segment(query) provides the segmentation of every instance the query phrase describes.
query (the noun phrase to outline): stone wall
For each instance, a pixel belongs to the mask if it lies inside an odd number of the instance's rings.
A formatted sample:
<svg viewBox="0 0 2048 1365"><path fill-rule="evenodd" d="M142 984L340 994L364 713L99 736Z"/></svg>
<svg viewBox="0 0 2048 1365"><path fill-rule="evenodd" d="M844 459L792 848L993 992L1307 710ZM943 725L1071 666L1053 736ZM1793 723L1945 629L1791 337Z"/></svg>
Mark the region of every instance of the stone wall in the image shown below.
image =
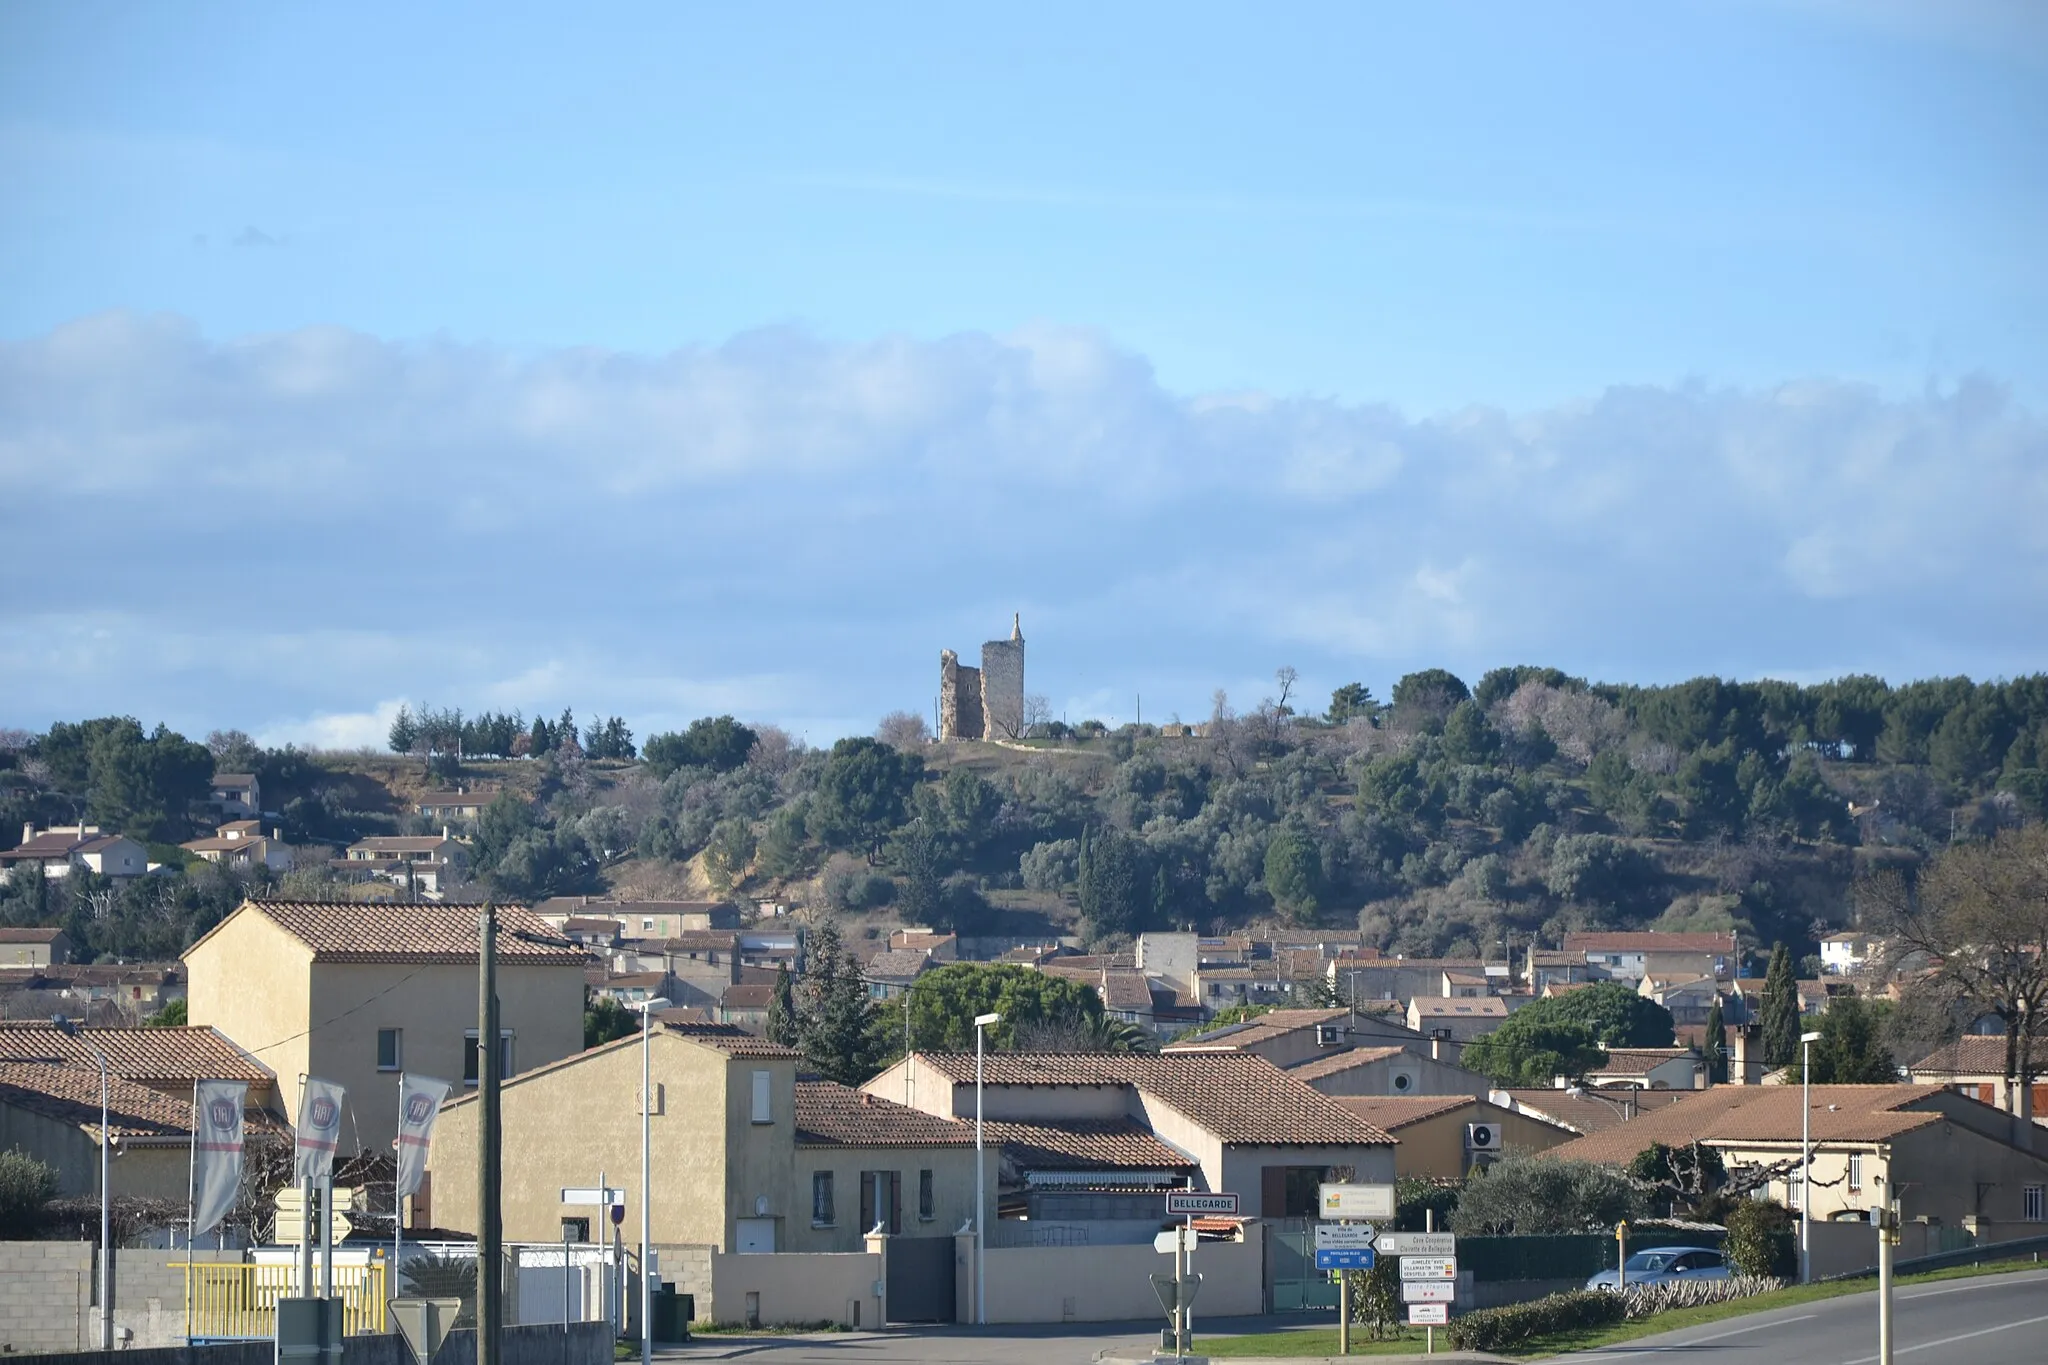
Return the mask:
<svg viewBox="0 0 2048 1365"><path fill-rule="evenodd" d="M985 738L981 670L960 665L955 651L943 650L941 654L940 705L940 740Z"/></svg>
<svg viewBox="0 0 2048 1365"><path fill-rule="evenodd" d="M1016 740L1024 736L1024 642L1019 633L1008 640L987 642L982 646L981 667L981 707L984 723L984 738Z"/></svg>

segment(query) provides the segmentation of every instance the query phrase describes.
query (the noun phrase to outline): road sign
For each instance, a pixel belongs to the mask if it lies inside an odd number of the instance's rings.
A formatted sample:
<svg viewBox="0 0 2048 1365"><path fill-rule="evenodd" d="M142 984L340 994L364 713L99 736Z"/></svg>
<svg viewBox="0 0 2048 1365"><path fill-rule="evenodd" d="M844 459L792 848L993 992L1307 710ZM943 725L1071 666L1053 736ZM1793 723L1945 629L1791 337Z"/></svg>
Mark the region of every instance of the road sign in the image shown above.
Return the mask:
<svg viewBox="0 0 2048 1365"><path fill-rule="evenodd" d="M1320 1270L1373 1269L1376 1259L1376 1253L1371 1247L1347 1249L1319 1249L1314 1252L1315 1269Z"/></svg>
<svg viewBox="0 0 2048 1365"><path fill-rule="evenodd" d="M1169 1318L1174 1318L1177 1298L1181 1307L1190 1307L1197 1296L1204 1278L1197 1274L1190 1274L1183 1280L1177 1280L1174 1276L1154 1274L1150 1277L1156 1294Z"/></svg>
<svg viewBox="0 0 2048 1365"><path fill-rule="evenodd" d="M1390 1184L1342 1184L1324 1183L1319 1186L1319 1215L1325 1219L1367 1219L1391 1221L1395 1211L1394 1187Z"/></svg>
<svg viewBox="0 0 2048 1365"><path fill-rule="evenodd" d="M300 1245L305 1239L306 1218L302 1210L290 1213L281 1211L277 1214L274 1226L274 1241L280 1245ZM345 1215L338 1212L331 1216L332 1240L337 1243L344 1241L354 1226Z"/></svg>
<svg viewBox="0 0 2048 1365"><path fill-rule="evenodd" d="M1175 1254L1182 1244L1182 1230L1156 1233L1153 1244L1155 1251L1162 1254ZM1190 1255L1192 1257L1196 1244L1191 1240L1186 1243Z"/></svg>
<svg viewBox="0 0 2048 1365"><path fill-rule="evenodd" d="M1382 1254L1401 1256L1455 1256L1455 1234L1444 1232L1382 1232L1376 1238L1375 1245Z"/></svg>
<svg viewBox="0 0 2048 1365"><path fill-rule="evenodd" d="M1404 1281L1437 1280L1455 1280L1457 1273L1457 1263L1455 1257L1421 1257L1403 1255L1400 1264L1400 1278Z"/></svg>
<svg viewBox="0 0 2048 1365"><path fill-rule="evenodd" d="M1408 1325L1447 1325L1449 1304L1440 1303L1410 1303L1408 1307Z"/></svg>
<svg viewBox="0 0 2048 1365"><path fill-rule="evenodd" d="M606 1206L625 1203L625 1190L617 1188L604 1189L597 1187L567 1187L561 1189L560 1202L566 1206Z"/></svg>
<svg viewBox="0 0 2048 1365"><path fill-rule="evenodd" d="M305 1192L301 1187L285 1186L275 1192L275 1207L281 1213L303 1214L305 1205ZM337 1187L332 1192L332 1212L345 1213L353 1209L356 1191L353 1187Z"/></svg>
<svg viewBox="0 0 2048 1365"><path fill-rule="evenodd" d="M1316 1249L1360 1249L1374 1246L1375 1227L1370 1223L1349 1224L1319 1223L1314 1228L1315 1245Z"/></svg>
<svg viewBox="0 0 2048 1365"><path fill-rule="evenodd" d="M1239 1211L1239 1196L1234 1193L1205 1193L1182 1191L1167 1193L1166 1211L1169 1215L1218 1216L1236 1216Z"/></svg>
<svg viewBox="0 0 2048 1365"><path fill-rule="evenodd" d="M1448 1303L1453 1301L1455 1296L1455 1286L1453 1282L1433 1281L1404 1281L1401 1286L1403 1303Z"/></svg>

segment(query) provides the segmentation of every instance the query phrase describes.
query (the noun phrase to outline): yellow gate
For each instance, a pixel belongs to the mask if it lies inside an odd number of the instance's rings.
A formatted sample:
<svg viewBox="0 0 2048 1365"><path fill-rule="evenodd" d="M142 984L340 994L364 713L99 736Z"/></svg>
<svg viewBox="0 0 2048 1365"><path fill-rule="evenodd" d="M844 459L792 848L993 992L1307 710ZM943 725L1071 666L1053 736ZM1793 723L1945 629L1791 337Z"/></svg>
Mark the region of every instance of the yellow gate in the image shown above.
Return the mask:
<svg viewBox="0 0 2048 1365"><path fill-rule="evenodd" d="M187 1283L188 1335L196 1339L243 1338L274 1338L276 1331L276 1301L296 1295L299 1266L291 1264L184 1263L172 1263L186 1271ZM386 1265L381 1260L365 1265L335 1265L334 1282L337 1295L343 1300L344 1335L386 1332Z"/></svg>

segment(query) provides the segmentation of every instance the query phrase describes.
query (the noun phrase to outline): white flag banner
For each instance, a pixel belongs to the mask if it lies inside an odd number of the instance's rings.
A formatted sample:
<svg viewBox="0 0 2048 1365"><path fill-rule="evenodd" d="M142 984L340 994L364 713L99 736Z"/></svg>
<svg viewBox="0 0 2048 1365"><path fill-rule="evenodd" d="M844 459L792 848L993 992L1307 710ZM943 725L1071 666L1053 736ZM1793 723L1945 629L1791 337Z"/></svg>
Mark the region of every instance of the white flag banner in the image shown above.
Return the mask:
<svg viewBox="0 0 2048 1365"><path fill-rule="evenodd" d="M453 1088L451 1083L433 1078L407 1074L401 1080L396 1167L396 1197L400 1200L417 1192L422 1181L432 1133L442 1103Z"/></svg>
<svg viewBox="0 0 2048 1365"><path fill-rule="evenodd" d="M295 1183L320 1182L331 1174L333 1158L339 1139L346 1090L340 1084L309 1077L305 1083L295 1141Z"/></svg>
<svg viewBox="0 0 2048 1365"><path fill-rule="evenodd" d="M239 1195L243 1166L246 1083L218 1080L202 1080L195 1083L192 1135L194 1197L191 1235L194 1239L216 1227L236 1202Z"/></svg>

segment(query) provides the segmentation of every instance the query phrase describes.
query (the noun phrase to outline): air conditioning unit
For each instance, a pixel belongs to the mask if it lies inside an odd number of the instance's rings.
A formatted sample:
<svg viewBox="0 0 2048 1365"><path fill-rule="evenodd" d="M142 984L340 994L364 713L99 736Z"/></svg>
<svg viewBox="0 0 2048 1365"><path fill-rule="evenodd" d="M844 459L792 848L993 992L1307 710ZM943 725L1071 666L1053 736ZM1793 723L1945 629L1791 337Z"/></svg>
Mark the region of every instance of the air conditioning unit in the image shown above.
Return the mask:
<svg viewBox="0 0 2048 1365"><path fill-rule="evenodd" d="M1491 1123L1471 1123L1466 1125L1466 1150L1474 1152L1497 1152L1501 1150L1502 1140L1498 1125Z"/></svg>

